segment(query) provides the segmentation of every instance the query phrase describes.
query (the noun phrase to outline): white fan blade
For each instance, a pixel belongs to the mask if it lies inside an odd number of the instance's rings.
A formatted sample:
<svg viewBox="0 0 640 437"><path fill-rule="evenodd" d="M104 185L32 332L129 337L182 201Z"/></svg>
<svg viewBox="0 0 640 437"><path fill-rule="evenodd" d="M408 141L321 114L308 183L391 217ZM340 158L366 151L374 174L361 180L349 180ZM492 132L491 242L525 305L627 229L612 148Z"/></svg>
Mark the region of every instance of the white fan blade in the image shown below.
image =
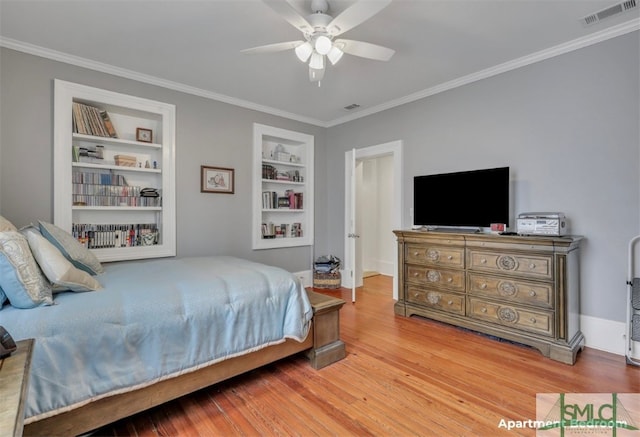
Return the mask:
<svg viewBox="0 0 640 437"><path fill-rule="evenodd" d="M349 7L331 21L327 27L327 30L331 35L336 36L349 30L357 26L372 17L390 4L392 0L361 0Z"/></svg>
<svg viewBox="0 0 640 437"><path fill-rule="evenodd" d="M297 10L292 7L286 0L262 0L288 22L299 30L304 33L309 33L313 32L313 28L305 18L299 14Z"/></svg>
<svg viewBox="0 0 640 437"><path fill-rule="evenodd" d="M336 46L346 53L357 56L370 59L382 61L387 61L392 57L395 52L394 50L381 46L365 42L352 40L338 39L335 42Z"/></svg>
<svg viewBox="0 0 640 437"><path fill-rule="evenodd" d="M294 49L299 45L304 43L304 41L290 41L286 42L278 43L266 45L241 50L241 53L248 54L257 54L270 53Z"/></svg>

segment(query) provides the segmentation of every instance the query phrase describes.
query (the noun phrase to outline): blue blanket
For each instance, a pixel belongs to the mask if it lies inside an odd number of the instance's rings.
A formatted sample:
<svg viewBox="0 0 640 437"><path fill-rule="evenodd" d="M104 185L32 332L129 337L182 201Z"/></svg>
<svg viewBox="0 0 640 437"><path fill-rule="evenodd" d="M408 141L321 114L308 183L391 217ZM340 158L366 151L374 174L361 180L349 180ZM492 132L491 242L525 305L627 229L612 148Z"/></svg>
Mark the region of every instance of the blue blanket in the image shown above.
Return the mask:
<svg viewBox="0 0 640 437"><path fill-rule="evenodd" d="M98 398L129 391L200 368L209 364L283 342L288 337L302 342L308 334L312 311L306 292L293 275L281 269L232 257L195 257L127 262L104 265L106 273L96 276L104 288L95 292L75 293L67 292L54 295L55 305L24 310L6 306L0 310L0 323L17 339L36 338L27 400L25 424L78 407Z"/></svg>

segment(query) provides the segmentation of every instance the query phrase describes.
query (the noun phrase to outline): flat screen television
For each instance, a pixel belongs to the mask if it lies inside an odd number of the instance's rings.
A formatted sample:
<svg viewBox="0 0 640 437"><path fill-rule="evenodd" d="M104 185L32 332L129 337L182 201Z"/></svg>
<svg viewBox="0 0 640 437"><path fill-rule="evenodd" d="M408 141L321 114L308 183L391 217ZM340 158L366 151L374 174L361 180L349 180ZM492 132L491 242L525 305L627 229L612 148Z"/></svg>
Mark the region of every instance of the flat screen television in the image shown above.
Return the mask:
<svg viewBox="0 0 640 437"><path fill-rule="evenodd" d="M493 168L440 174L424 175L414 177L414 225L428 227L456 227L475 228L488 227L493 223L500 223L509 224L509 190L510 182L509 167Z"/></svg>

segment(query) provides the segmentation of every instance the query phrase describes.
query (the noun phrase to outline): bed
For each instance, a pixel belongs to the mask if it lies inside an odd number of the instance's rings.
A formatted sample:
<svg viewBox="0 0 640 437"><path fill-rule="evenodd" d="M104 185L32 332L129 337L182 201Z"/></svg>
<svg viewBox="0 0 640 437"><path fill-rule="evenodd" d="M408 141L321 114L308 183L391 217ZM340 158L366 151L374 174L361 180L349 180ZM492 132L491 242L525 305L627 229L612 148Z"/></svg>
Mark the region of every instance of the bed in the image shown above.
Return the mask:
<svg viewBox="0 0 640 437"><path fill-rule="evenodd" d="M25 409L25 434L76 435L290 355L306 351L314 367L319 368L344 356L344 344L338 340L336 316L342 301L313 294L311 298L294 276L282 269L234 257L218 256L145 260L105 264L102 273L94 275L101 287L94 291L79 292L67 291L53 294L53 301L27 309L4 305L0 311L0 322L17 340L31 338L36 340L32 360L30 380ZM311 323L315 313L318 320Z"/></svg>

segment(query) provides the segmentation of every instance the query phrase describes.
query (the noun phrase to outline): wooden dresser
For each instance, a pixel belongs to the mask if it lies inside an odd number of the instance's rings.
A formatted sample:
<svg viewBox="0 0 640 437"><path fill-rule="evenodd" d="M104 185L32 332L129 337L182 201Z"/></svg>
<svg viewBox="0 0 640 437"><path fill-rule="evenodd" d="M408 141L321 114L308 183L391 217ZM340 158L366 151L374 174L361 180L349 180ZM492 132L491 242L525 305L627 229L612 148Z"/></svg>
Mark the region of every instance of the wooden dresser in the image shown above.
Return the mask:
<svg viewBox="0 0 640 437"><path fill-rule="evenodd" d="M569 364L574 364L577 353L585 342L580 330L579 313L579 236L549 237L530 237L412 230L408 231L394 231L398 240L399 299L395 305L395 313L404 316L419 315L534 347L540 350L544 356Z"/></svg>

